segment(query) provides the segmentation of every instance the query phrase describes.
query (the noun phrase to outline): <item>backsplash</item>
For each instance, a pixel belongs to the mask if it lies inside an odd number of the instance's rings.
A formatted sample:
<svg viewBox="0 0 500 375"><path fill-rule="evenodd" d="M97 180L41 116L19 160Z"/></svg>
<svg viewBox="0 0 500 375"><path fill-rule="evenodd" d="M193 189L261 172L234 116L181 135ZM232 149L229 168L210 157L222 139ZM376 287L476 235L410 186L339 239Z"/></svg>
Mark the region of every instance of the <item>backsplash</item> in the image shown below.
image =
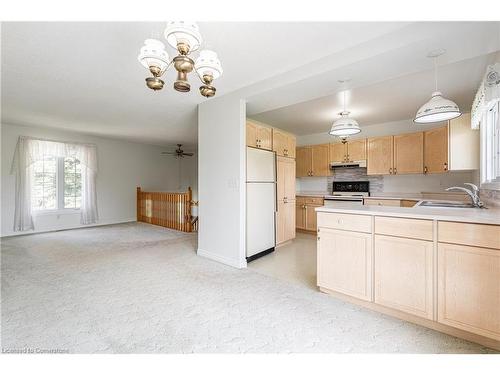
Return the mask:
<svg viewBox="0 0 500 375"><path fill-rule="evenodd" d="M332 181L370 181L370 194L397 192L397 193L443 192L449 186L459 186L466 182L475 182L475 177L474 173L469 171L463 172L449 172L445 174L439 174L389 175L366 175L366 168L347 168L345 169L335 169L335 176L323 177L309 177L297 178L297 191L308 192L306 191L325 192L332 192Z"/></svg>
<svg viewBox="0 0 500 375"><path fill-rule="evenodd" d="M485 206L489 207L493 206L494 207L500 207L500 191L496 190L481 189L480 191L480 195L481 199L485 204Z"/></svg>

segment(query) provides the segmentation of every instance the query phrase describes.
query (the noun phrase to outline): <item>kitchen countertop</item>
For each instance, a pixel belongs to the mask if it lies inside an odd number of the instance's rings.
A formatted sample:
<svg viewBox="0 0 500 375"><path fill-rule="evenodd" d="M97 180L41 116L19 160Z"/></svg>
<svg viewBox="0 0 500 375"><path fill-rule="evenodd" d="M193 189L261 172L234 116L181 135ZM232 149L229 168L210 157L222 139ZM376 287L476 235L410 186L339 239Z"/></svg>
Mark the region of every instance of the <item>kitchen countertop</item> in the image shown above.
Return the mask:
<svg viewBox="0 0 500 375"><path fill-rule="evenodd" d="M313 191L306 191L304 192L296 192L296 196L305 197L319 197L323 198L325 195L329 195L330 194L329 192Z"/></svg>
<svg viewBox="0 0 500 375"><path fill-rule="evenodd" d="M411 207L377 206L364 206L354 205L350 203L339 203L334 207L320 207L316 208L316 212L323 212L342 213L372 215L398 217L434 220L462 222L488 224L500 225L500 208L483 209L475 208L441 208L417 206Z"/></svg>
<svg viewBox="0 0 500 375"><path fill-rule="evenodd" d="M367 196L369 197L364 197L364 199L370 199L389 200L410 200L419 201L423 200L421 196L417 197L418 196L407 196L403 197L399 196Z"/></svg>

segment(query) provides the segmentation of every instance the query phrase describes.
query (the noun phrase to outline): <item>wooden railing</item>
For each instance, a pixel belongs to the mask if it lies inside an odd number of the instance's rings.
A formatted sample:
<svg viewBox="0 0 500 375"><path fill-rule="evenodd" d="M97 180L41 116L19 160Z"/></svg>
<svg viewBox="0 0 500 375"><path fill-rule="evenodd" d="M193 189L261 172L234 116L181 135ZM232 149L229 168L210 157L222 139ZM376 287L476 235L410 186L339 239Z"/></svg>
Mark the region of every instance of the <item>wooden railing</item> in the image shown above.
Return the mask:
<svg viewBox="0 0 500 375"><path fill-rule="evenodd" d="M141 191L141 187L137 187L137 221L144 222L186 232L191 232L197 229L197 220L193 220L191 213L191 209L194 202L192 200L192 189L189 187L187 192L180 193L164 192L147 192Z"/></svg>

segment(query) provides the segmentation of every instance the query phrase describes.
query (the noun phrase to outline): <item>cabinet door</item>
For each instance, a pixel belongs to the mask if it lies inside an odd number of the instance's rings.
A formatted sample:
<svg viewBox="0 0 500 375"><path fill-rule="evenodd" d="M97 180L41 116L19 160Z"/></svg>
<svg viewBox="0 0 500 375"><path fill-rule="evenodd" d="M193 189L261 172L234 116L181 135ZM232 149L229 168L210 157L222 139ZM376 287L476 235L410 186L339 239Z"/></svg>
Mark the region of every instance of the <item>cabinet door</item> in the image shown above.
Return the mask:
<svg viewBox="0 0 500 375"><path fill-rule="evenodd" d="M438 322L477 334L500 340L500 251L491 249L468 246L438 243Z"/></svg>
<svg viewBox="0 0 500 375"><path fill-rule="evenodd" d="M268 150L272 150L272 129L267 127L262 126L258 126L257 129L257 136L259 148L260 148Z"/></svg>
<svg viewBox="0 0 500 375"><path fill-rule="evenodd" d="M276 183L277 201L283 201L286 195L285 194L286 175L287 168L286 167L286 158L284 157L278 156L276 162Z"/></svg>
<svg viewBox="0 0 500 375"><path fill-rule="evenodd" d="M346 144L347 148L346 157L349 161L353 161L366 160L366 139L362 139L360 140L356 140L350 141Z"/></svg>
<svg viewBox="0 0 500 375"><path fill-rule="evenodd" d="M312 147L312 176L318 177L319 176L330 176L329 161L329 144L324 144L322 145L316 145Z"/></svg>
<svg viewBox="0 0 500 375"><path fill-rule="evenodd" d="M329 154L330 158L330 162L344 162L346 158L347 152L347 148L346 144L340 143L331 143L330 146L330 150Z"/></svg>
<svg viewBox="0 0 500 375"><path fill-rule="evenodd" d="M371 234L330 229L321 227L318 235L317 274L317 282L318 286L358 298L369 301L371 300L372 290L372 245Z"/></svg>
<svg viewBox="0 0 500 375"><path fill-rule="evenodd" d="M253 123L247 121L246 126L246 145L252 147L257 147L257 125Z"/></svg>
<svg viewBox="0 0 500 375"><path fill-rule="evenodd" d="M305 214L305 229L309 231L317 231L317 212L314 210L318 207L320 207L320 205L314 205L308 204L306 205Z"/></svg>
<svg viewBox="0 0 500 375"><path fill-rule="evenodd" d="M429 130L424 133L424 173L444 173L448 171L448 126Z"/></svg>
<svg viewBox="0 0 500 375"><path fill-rule="evenodd" d="M285 169L285 187L284 192L286 199L291 200L295 200L296 188L296 163L295 159L286 158Z"/></svg>
<svg viewBox="0 0 500 375"><path fill-rule="evenodd" d="M296 177L306 177L311 175L312 169L312 148L308 146L303 147L297 147L296 152L297 150L296 159Z"/></svg>
<svg viewBox="0 0 500 375"><path fill-rule="evenodd" d="M286 148L287 156L294 159L296 158L296 137L290 134L289 134L287 138L287 146Z"/></svg>
<svg viewBox="0 0 500 375"><path fill-rule="evenodd" d="M296 201L296 228L299 229L305 230L306 228L306 219L305 206L304 202L302 202Z"/></svg>
<svg viewBox="0 0 500 375"><path fill-rule="evenodd" d="M449 121L448 132L449 130L449 170L476 170L480 168L480 132L477 130L471 129L471 113L466 113L455 119ZM467 149L467 153L463 151Z"/></svg>
<svg viewBox="0 0 500 375"><path fill-rule="evenodd" d="M429 241L394 237L381 235L375 235L375 302L379 304L425 318L433 319L433 242Z"/></svg>
<svg viewBox="0 0 500 375"><path fill-rule="evenodd" d="M423 161L424 139L423 131L418 133L406 134L394 136L394 167L393 174L400 174L423 173Z"/></svg>
<svg viewBox="0 0 500 375"><path fill-rule="evenodd" d="M383 137L369 138L367 141L367 175L381 175L392 174L393 164L393 136L385 136Z"/></svg>
<svg viewBox="0 0 500 375"><path fill-rule="evenodd" d="M287 134L286 134L278 129L273 129L273 151L275 151L276 152L278 156L286 156L285 151L287 147Z"/></svg>
<svg viewBox="0 0 500 375"><path fill-rule="evenodd" d="M276 243L279 244L290 240L295 238L295 229L296 223L295 219L296 209L296 201L278 201L278 210L276 216Z"/></svg>

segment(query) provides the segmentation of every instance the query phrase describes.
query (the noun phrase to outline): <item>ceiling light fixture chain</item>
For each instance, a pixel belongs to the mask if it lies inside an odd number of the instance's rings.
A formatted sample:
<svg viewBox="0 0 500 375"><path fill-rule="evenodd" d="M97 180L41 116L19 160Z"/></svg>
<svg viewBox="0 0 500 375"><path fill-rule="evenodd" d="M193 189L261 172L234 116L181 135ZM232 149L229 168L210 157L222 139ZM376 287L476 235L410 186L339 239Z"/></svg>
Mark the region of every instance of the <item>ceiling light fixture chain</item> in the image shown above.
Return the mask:
<svg viewBox="0 0 500 375"><path fill-rule="evenodd" d="M178 55L171 60L165 50L165 45L160 41L156 39L146 39L145 44L141 49L138 58L139 62L148 70L152 73L152 77L146 78L146 83L149 88L156 91L163 88L164 82L161 77L172 64L177 72L177 78L174 83L174 89L180 92L189 92L191 88L188 78L188 74L194 70L203 85L199 89L201 94L207 98L215 95L216 91L213 81L222 75L222 68L221 63L214 51L208 50L202 50L195 62L190 55L201 47L202 43L202 38L197 24L193 22L175 21L171 21L167 23L164 35L169 45L177 50Z"/></svg>

